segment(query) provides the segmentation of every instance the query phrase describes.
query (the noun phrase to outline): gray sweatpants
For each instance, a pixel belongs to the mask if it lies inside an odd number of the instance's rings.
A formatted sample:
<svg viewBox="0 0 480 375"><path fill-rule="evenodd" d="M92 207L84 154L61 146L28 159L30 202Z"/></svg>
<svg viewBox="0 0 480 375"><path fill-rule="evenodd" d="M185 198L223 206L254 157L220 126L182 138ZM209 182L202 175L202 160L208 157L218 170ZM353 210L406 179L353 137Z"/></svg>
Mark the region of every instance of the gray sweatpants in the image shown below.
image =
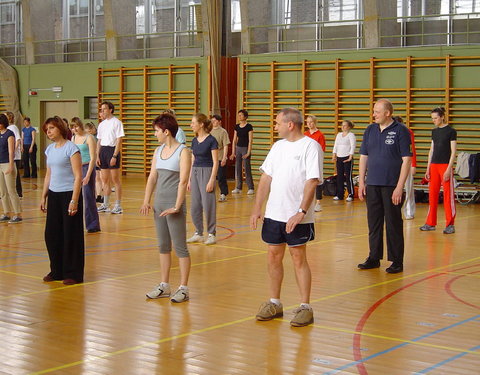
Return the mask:
<svg viewBox="0 0 480 375"><path fill-rule="evenodd" d="M206 192L206 186L210 178L212 170L212 167L192 167L190 184L191 194L191 212L192 220L198 234L203 236L203 211L205 214L207 225L207 233L215 235L216 233L216 202L215 189L209 193Z"/></svg>

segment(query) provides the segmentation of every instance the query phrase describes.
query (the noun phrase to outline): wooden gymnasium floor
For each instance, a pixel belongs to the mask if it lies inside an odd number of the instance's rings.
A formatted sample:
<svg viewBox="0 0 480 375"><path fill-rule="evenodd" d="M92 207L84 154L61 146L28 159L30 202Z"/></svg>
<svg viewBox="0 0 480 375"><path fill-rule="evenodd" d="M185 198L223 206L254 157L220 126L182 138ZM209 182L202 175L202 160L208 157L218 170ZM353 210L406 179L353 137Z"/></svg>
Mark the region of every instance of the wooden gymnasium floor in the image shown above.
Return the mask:
<svg viewBox="0 0 480 375"><path fill-rule="evenodd" d="M44 216L39 210L40 185L24 179L24 223L16 225L0 224L0 374L342 374L394 375L399 374L480 374L480 205L457 206L456 235L444 235L441 230L422 234L417 228L424 223L427 206L418 205L416 219L405 223L406 256L404 274L386 275L384 261L380 270L360 271L355 266L367 256L367 231L365 205L358 200L350 204L323 199L323 212L316 214L316 239L309 246L309 259L313 273L312 303L315 313L315 324L305 328L290 328L291 311L299 301L290 259L286 257L286 270L282 297L286 312L284 318L269 322L256 322L254 316L260 303L267 299L266 248L261 241L259 231L251 232L248 222L252 197L229 195L227 203L218 204L218 244L213 246L191 245L192 267L190 282L191 298L190 302L174 305L168 299L146 300L145 293L159 281L157 248L152 218L139 216L138 209L143 199L144 177L127 176L123 179L125 194L123 215L101 214L102 233L86 235L87 250L85 284L65 287L61 282L43 283L41 278L50 270L43 238ZM179 279L176 258L170 281L175 288ZM439 214L443 225L443 207Z"/></svg>

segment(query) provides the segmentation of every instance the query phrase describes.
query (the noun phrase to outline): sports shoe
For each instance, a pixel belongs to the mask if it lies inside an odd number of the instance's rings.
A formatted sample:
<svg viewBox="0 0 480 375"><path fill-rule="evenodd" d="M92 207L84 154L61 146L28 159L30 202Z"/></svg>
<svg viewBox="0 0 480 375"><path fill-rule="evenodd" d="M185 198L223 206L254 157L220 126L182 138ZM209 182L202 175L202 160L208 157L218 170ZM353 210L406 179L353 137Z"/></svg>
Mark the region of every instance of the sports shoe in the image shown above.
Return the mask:
<svg viewBox="0 0 480 375"><path fill-rule="evenodd" d="M266 321L283 316L283 308L282 304L278 305L270 301L262 303L262 304L256 316L256 319L260 321Z"/></svg>
<svg viewBox="0 0 480 375"><path fill-rule="evenodd" d="M392 263L390 267L386 268L385 272L392 274L403 272L403 264L393 263Z"/></svg>
<svg viewBox="0 0 480 375"><path fill-rule="evenodd" d="M15 216L10 220L7 222L10 224L14 224L22 222L24 220L21 217Z"/></svg>
<svg viewBox="0 0 480 375"><path fill-rule="evenodd" d="M171 298L171 302L178 303L185 302L189 300L189 293L188 289L180 288L173 294L173 295Z"/></svg>
<svg viewBox="0 0 480 375"><path fill-rule="evenodd" d="M101 195L97 195L96 200L97 203L103 203L103 197Z"/></svg>
<svg viewBox="0 0 480 375"><path fill-rule="evenodd" d="M291 326L296 327L301 327L309 325L313 323L314 322L313 313L313 308L304 306L300 306L292 312L295 314L294 318L290 321Z"/></svg>
<svg viewBox="0 0 480 375"><path fill-rule="evenodd" d="M203 236L202 236L195 232L193 236L186 240L188 241L185 242L190 243L199 242L203 242L204 240Z"/></svg>
<svg viewBox="0 0 480 375"><path fill-rule="evenodd" d="M225 194L221 194L218 200L220 202L225 202L227 199Z"/></svg>
<svg viewBox="0 0 480 375"><path fill-rule="evenodd" d="M353 197L349 196L346 198L347 203L348 202L352 202L353 201Z"/></svg>
<svg viewBox="0 0 480 375"><path fill-rule="evenodd" d="M204 243L206 245L211 245L216 243L216 236L212 234L208 234L208 236Z"/></svg>
<svg viewBox="0 0 480 375"><path fill-rule="evenodd" d="M455 229L454 225L448 225L443 231L444 234L451 234L455 233Z"/></svg>
<svg viewBox="0 0 480 375"><path fill-rule="evenodd" d="M254 193L255 193L253 189L249 189L247 192L247 195L254 195Z"/></svg>
<svg viewBox="0 0 480 375"><path fill-rule="evenodd" d="M336 196L332 199L335 201L339 201L341 199L337 196Z"/></svg>
<svg viewBox="0 0 480 375"><path fill-rule="evenodd" d="M0 216L0 222L8 222L11 218L8 216L3 214L3 215Z"/></svg>
<svg viewBox="0 0 480 375"><path fill-rule="evenodd" d="M232 190L232 194L241 194L241 189L235 188L236 189Z"/></svg>
<svg viewBox="0 0 480 375"><path fill-rule="evenodd" d="M170 288L168 285L164 285L164 283L160 283L152 290L150 292L146 293L146 297L150 299L155 299L160 298L169 297L171 293Z"/></svg>
<svg viewBox="0 0 480 375"><path fill-rule="evenodd" d="M322 210L322 206L318 203L317 202L314 208L314 211L317 212L323 211Z"/></svg>
<svg viewBox="0 0 480 375"><path fill-rule="evenodd" d="M110 209L106 204L102 203L97 209L98 212L102 212L109 213L110 211Z"/></svg>
<svg viewBox="0 0 480 375"><path fill-rule="evenodd" d="M375 260L368 257L365 262L357 265L358 268L361 269L368 269L379 268L380 266L380 260Z"/></svg>
<svg viewBox="0 0 480 375"><path fill-rule="evenodd" d="M122 214L123 212L122 207L119 205L117 203L111 211L111 214Z"/></svg>
<svg viewBox="0 0 480 375"><path fill-rule="evenodd" d="M435 230L435 226L427 225L429 224L424 224L423 226L419 228L422 231L431 231Z"/></svg>

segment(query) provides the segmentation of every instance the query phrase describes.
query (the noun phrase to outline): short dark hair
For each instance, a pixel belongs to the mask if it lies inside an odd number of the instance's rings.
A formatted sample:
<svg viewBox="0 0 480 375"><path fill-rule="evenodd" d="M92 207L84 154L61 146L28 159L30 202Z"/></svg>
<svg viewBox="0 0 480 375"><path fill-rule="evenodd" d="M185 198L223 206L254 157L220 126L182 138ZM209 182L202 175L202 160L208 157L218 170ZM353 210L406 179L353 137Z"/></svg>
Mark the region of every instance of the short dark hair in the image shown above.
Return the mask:
<svg viewBox="0 0 480 375"><path fill-rule="evenodd" d="M439 115L437 116L444 117L445 117L446 111L444 107L436 107L438 108L434 108L431 112L431 113L435 113Z"/></svg>
<svg viewBox="0 0 480 375"><path fill-rule="evenodd" d="M47 125L50 124L54 125L57 129L58 128L61 134L64 139L67 139L68 129L67 130L67 125L59 116L55 116L53 117L47 118L42 127L42 129L46 134Z"/></svg>
<svg viewBox="0 0 480 375"><path fill-rule="evenodd" d="M240 109L238 112L238 113L242 113L246 119L247 117L248 119L248 111L244 109Z"/></svg>
<svg viewBox="0 0 480 375"><path fill-rule="evenodd" d="M24 121L32 122L30 121L32 120L28 117L24 117Z"/></svg>
<svg viewBox="0 0 480 375"><path fill-rule="evenodd" d="M112 114L114 113L114 107L113 103L112 103L109 101L104 101L100 104L102 105L100 106L107 105L109 109L110 109Z"/></svg>
<svg viewBox="0 0 480 375"><path fill-rule="evenodd" d="M218 114L215 114L211 116L212 120L214 118L218 121L222 121L222 116Z"/></svg>
<svg viewBox="0 0 480 375"><path fill-rule="evenodd" d="M178 131L179 126L177 121L175 117L171 114L167 113L163 113L155 118L152 123L152 126L155 131L156 126L164 131L169 130L173 138L174 137L175 137Z"/></svg>
<svg viewBox="0 0 480 375"><path fill-rule="evenodd" d="M8 128L9 124L9 122L7 116L4 114L0 114L0 123L5 129Z"/></svg>

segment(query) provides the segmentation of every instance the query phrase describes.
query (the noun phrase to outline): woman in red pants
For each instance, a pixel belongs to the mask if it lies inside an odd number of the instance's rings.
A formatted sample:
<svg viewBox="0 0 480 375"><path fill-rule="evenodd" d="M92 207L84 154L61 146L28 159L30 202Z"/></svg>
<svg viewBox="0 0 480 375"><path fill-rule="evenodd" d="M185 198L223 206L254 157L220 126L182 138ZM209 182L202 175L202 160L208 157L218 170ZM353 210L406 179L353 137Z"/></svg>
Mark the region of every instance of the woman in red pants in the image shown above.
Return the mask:
<svg viewBox="0 0 480 375"><path fill-rule="evenodd" d="M453 165L455 157L457 144L457 134L455 130L445 122L445 108L434 108L431 113L431 117L435 127L432 131L432 140L428 158L428 163L425 177L429 182L429 209L426 224L419 228L423 231L430 231L434 230L437 223L437 210L440 187L443 187L444 197L444 206L446 221L446 226L443 233L448 234L455 233L454 222L456 214L454 190Z"/></svg>

